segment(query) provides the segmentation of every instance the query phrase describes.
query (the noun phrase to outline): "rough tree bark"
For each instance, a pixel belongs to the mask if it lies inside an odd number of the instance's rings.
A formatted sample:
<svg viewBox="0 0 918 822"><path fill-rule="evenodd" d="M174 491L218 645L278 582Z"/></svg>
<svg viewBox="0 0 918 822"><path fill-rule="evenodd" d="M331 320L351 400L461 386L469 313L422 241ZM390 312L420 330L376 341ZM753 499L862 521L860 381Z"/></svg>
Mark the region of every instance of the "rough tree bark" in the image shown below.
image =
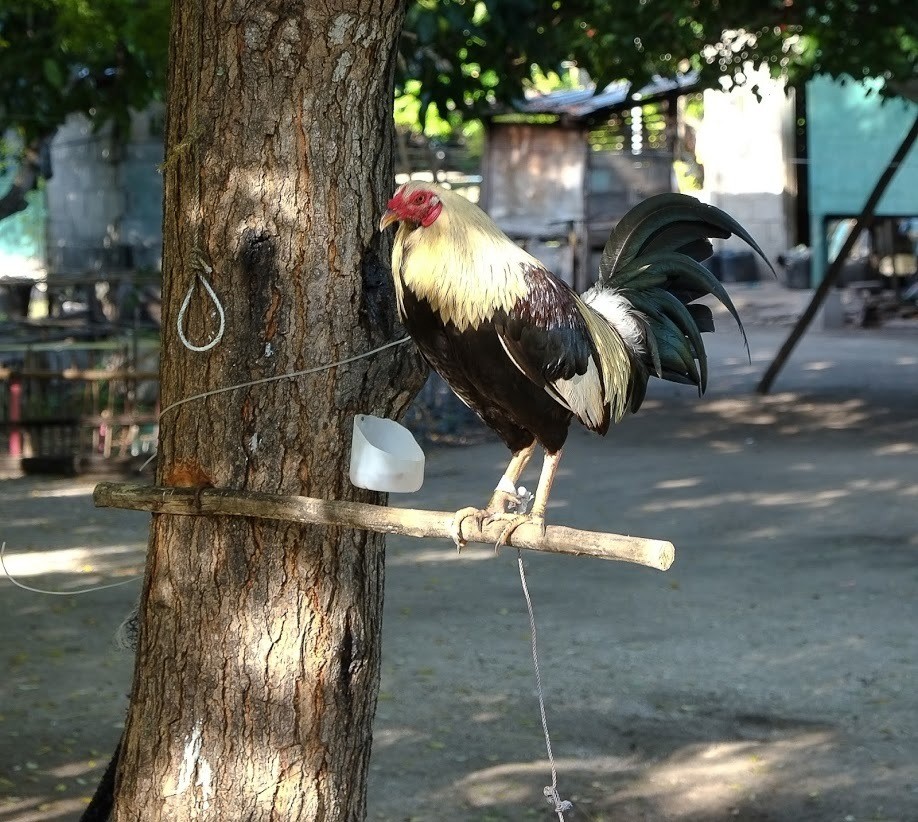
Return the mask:
<svg viewBox="0 0 918 822"><path fill-rule="evenodd" d="M164 193L164 313L161 375L163 406L192 393L346 358L395 337L383 243L375 227L393 186L391 105L395 47L403 15L403 0L334 0L321 4L276 0L266 3L174 3ZM384 548L382 536L358 531L227 518L154 515L142 602L139 644L129 713L118 771L115 820L359 820L365 813L366 776L379 674ZM350 487L346 470L353 414L398 415L420 385L421 370L412 351L398 347L372 358L305 378L212 396L170 412L162 421L157 479L162 485L201 485L379 502L380 496ZM210 351L196 354L183 346L175 330L180 305L195 276L193 262L199 254L226 312L226 336ZM187 312L186 335L195 343L205 342L217 329L214 307L198 284Z"/></svg>

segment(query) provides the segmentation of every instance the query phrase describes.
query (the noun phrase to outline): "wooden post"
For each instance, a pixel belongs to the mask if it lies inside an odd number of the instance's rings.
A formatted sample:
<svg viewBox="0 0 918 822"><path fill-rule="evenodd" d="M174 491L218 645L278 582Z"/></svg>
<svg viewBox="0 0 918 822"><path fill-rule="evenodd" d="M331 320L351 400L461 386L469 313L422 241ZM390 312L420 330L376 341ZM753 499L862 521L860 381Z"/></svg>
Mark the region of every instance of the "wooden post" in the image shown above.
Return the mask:
<svg viewBox="0 0 918 822"><path fill-rule="evenodd" d="M13 426L10 431L9 438L9 456L15 458L22 458L22 429L17 425L21 420L21 405L22 383L21 378L17 375L11 375L9 381L9 419Z"/></svg>

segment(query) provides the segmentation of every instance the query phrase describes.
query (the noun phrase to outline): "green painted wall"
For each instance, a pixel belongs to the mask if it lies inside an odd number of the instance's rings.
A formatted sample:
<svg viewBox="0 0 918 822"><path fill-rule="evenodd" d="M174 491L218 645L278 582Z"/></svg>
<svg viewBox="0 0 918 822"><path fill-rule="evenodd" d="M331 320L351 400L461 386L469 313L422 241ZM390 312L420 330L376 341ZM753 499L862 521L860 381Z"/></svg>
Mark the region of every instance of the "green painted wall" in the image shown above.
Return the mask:
<svg viewBox="0 0 918 822"><path fill-rule="evenodd" d="M826 263L826 251L824 219L827 214L859 214L875 184L918 113L918 105L899 98L884 100L871 91L876 81L842 83L826 78L818 78L807 85L807 131L808 137L810 217L812 248L812 275L814 285L823 279ZM918 215L918 148L913 146L880 202L877 215Z"/></svg>
<svg viewBox="0 0 918 822"><path fill-rule="evenodd" d="M32 278L44 268L46 256L45 242L47 223L47 212L44 188L27 194L29 205L25 210L0 221L0 279L26 277ZM0 176L0 194L8 191L15 173L15 167Z"/></svg>

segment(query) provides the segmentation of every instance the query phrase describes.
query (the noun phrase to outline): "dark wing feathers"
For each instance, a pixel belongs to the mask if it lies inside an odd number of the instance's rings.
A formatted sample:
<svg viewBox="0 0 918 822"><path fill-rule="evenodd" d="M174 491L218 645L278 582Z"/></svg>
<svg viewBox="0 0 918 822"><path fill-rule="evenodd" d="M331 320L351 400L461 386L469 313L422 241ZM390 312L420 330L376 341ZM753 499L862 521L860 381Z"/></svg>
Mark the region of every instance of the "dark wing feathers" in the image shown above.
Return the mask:
<svg viewBox="0 0 918 822"><path fill-rule="evenodd" d="M713 253L713 247L708 237L717 237L721 239L727 239L731 234L726 231L705 231L705 224L698 222L679 222L661 229L646 242L643 249L644 254L659 251L676 251L687 255L700 262L709 258Z"/></svg>
<svg viewBox="0 0 918 822"><path fill-rule="evenodd" d="M495 317L495 327L508 353L520 369L537 384L542 386L559 379L567 380L586 373L593 350L588 330L575 302L575 295L567 286L545 270L532 268L525 273L529 289L527 297L522 300L504 317Z"/></svg>
<svg viewBox="0 0 918 822"><path fill-rule="evenodd" d="M745 342L746 337L740 318L727 292L717 278L706 268L698 262L687 256L676 252L665 252L642 256L631 265L626 267L616 275L616 284L621 278L621 284L614 287L628 289L629 300L635 294L663 285L665 289L676 295L681 291L686 290L699 296L710 294L717 298L731 314L742 332Z"/></svg>
<svg viewBox="0 0 918 822"><path fill-rule="evenodd" d="M511 315L502 323L498 318L495 325L510 355L522 370L539 385L559 379L569 379L576 375L586 373L591 349L585 337L585 327L566 327L553 322L551 317L536 313L528 319Z"/></svg>
<svg viewBox="0 0 918 822"><path fill-rule="evenodd" d="M698 330L703 333L713 333L715 329L713 318L713 312L709 306L702 304L691 304L685 306L691 315ZM682 303L686 301L679 298Z"/></svg>

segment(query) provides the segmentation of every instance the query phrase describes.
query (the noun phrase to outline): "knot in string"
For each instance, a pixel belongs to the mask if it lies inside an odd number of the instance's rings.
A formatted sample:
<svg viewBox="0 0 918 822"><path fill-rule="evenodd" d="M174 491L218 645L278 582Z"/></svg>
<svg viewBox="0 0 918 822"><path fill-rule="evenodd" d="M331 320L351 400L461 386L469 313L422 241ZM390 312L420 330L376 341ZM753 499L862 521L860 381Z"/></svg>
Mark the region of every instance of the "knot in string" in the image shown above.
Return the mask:
<svg viewBox="0 0 918 822"><path fill-rule="evenodd" d="M573 805L570 801L561 799L557 789L557 772L551 747L551 743L547 721L537 646L537 633L533 606L526 579L525 570L521 550L517 549L518 568L528 613L530 626L531 649L532 653L541 721L552 778L552 784L543 788L543 794L551 805L552 804L560 822L564 822L564 812L573 810Z"/></svg>
<svg viewBox="0 0 918 822"><path fill-rule="evenodd" d="M562 822L564 818L562 813L573 810L573 804L568 800L562 800L555 785L550 785L543 788L543 793L549 803L553 805L555 811Z"/></svg>

